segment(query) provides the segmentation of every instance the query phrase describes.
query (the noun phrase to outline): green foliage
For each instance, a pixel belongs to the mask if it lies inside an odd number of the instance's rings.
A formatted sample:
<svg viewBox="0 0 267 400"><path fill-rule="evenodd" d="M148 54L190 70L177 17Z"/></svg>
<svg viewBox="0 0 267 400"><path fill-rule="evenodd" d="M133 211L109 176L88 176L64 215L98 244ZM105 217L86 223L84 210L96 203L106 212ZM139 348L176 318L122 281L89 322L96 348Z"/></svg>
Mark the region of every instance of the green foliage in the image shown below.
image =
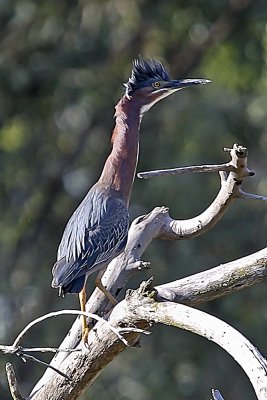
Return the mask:
<svg viewBox="0 0 267 400"><path fill-rule="evenodd" d="M137 1L107 0L54 1L6 0L0 2L1 30L0 55L0 273L0 342L7 345L32 318L53 310L79 306L76 297L68 296L63 300L58 298L56 291L50 288L51 271L63 228L71 213L98 176L110 147L109 141L113 123L114 105L123 92L122 84L129 76L132 59L138 55L158 58L168 65L173 77L200 77L212 79L213 85L188 90L174 95L157 105L146 115L142 124L139 170L225 161L222 147L238 142L248 146L250 165L257 173L256 177L246 183L248 191L266 194L267 110L267 71L266 5L264 1L161 1L143 0ZM209 397L211 387L218 387L226 398L252 399L253 395L247 379L231 359L213 345L193 335L170 328L154 327L153 336L143 340L143 350L131 349L112 363L83 398L124 399L177 398L187 400ZM152 261L152 271L131 281L129 287L136 287L141 279L153 274L157 283L188 275L250 253L264 246L267 217L265 204L251 202L241 203L237 202L218 225L203 237L181 243L154 242L143 257ZM213 199L220 184L216 176L186 176L135 182L131 204L132 218L162 204L170 206L172 217L188 218L203 210ZM266 287L260 285L205 305L205 309L237 327L266 354ZM27 344L56 345L67 331L70 319L59 320L45 323L29 335ZM27 394L44 369L17 361L16 367L21 386ZM4 367L7 357L0 356L0 398L8 398Z"/></svg>

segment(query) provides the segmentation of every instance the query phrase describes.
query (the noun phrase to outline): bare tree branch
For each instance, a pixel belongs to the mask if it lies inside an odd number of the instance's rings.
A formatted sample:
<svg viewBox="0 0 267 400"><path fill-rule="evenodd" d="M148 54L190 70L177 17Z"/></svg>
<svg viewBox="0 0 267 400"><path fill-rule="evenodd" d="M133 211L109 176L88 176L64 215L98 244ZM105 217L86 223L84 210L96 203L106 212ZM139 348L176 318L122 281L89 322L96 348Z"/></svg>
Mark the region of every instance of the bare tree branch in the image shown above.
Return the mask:
<svg viewBox="0 0 267 400"><path fill-rule="evenodd" d="M62 310L60 311L52 312L44 315L30 322L19 334L15 340L12 345L0 345L0 351L7 354L16 354L22 357L26 357L25 353L30 352L76 352L81 350L77 349L65 348L67 349L59 348L27 348L20 346L20 342L27 332L35 325L47 319L63 315L84 315L88 317L92 318L98 321L102 321L107 324L112 332L116 334L121 341L128 347L128 344L124 337L120 333L128 333L134 331L138 333L142 333L146 334L150 333L134 328L120 328L119 330L110 325L109 322L98 316L89 312L84 312L76 310Z"/></svg>
<svg viewBox="0 0 267 400"><path fill-rule="evenodd" d="M244 287L260 282L267 278L267 248L251 255L227 264L221 265L217 267L164 285L157 286L155 295L158 300L169 300L186 304L196 305L226 294L235 290L239 290ZM71 329L70 333L64 341L64 346L70 346L71 341L79 335L80 323L78 319ZM61 366L64 360L69 360L69 353L64 354L57 354L52 361L52 365L57 366ZM38 384L46 384L51 379L51 373L47 370ZM81 349L81 344L77 347ZM78 339L75 346L79 343ZM120 347L120 351L124 350Z"/></svg>
<svg viewBox="0 0 267 400"><path fill-rule="evenodd" d="M187 239L204 233L217 223L224 214L232 202L240 196L242 182L245 177L251 176L251 172L247 166L247 149L240 145L235 144L232 149L225 149L231 156L230 164L234 167L235 172L230 172L228 177L221 173L221 188L217 196L210 206L201 214L188 220L176 220L170 217L168 207L157 207L148 214L137 218L132 224L129 233L127 245L124 252L110 264L102 278L104 284L111 293L116 297L121 290L126 284L131 276L139 271L140 269L148 267L148 264L141 261L140 258L145 249L151 242L155 238L175 240ZM97 289L89 300L88 307L93 312L99 312L107 311L107 303L102 295Z"/></svg>
<svg viewBox="0 0 267 400"><path fill-rule="evenodd" d="M242 196L241 186L244 178L252 175L247 166L247 149L242 146L234 145L232 149L227 149L232 158L230 163L234 166L234 170L227 175L225 171L220 171L221 188L216 198L210 206L199 216L187 221L174 220L169 215L167 207L157 207L147 215L139 217L132 223L129 233L128 241L124 253L111 262L102 278L102 283L116 297L133 274L149 266L146 262L141 261L141 255L154 238L177 240L188 238L205 232L217 222L228 208L232 201ZM170 300L176 302L183 302L187 304L197 304L253 284L261 281L266 278L266 262L267 258L266 249L247 257L177 281L161 285L156 288L158 300ZM77 355L81 363L85 356L90 365L96 360L97 366L95 370L97 375L110 360L126 347L124 343L117 343L115 338L111 340L112 332L99 334L99 322L97 328L97 337L101 337L101 346L91 331L89 337L90 357L84 355L84 349ZM111 307L100 291L96 289L87 304L87 309L94 313L105 315L110 311ZM80 322L76 320L68 334L61 345L62 348L81 348L80 339ZM75 390L80 390L95 379L96 375L85 366L81 373L81 382L67 399L75 399ZM73 365L71 360L75 359L75 354L67 353L57 353L51 363L54 367L67 365ZM47 370L34 389L32 393L42 392L42 387L49 384L54 385L54 372ZM138 337L137 333L131 332L126 338L132 345ZM112 349L112 355L108 353L102 360L98 359L99 352L106 353L105 347L101 347L106 345L108 349ZM147 329L147 324L144 320L141 325L141 329ZM36 394L33 399L43 398ZM140 327L134 320L130 322ZM126 317L125 323L129 322ZM61 379L58 375L57 379Z"/></svg>
<svg viewBox="0 0 267 400"><path fill-rule="evenodd" d="M247 150L243 145L234 144L232 148L224 148L224 151L231 155L231 161L227 163L195 166L180 167L176 168L160 170L149 171L143 172L138 173L137 176L142 179L146 179L154 177L170 175L178 175L188 173L220 172L224 171L229 173L232 172L241 173L238 170L238 165L236 161L236 156L239 158L247 158ZM256 174L247 168L247 162L245 159L243 163L245 169L242 174L243 177L248 176L253 176Z"/></svg>
<svg viewBox="0 0 267 400"><path fill-rule="evenodd" d="M267 277L267 248L265 248L248 256L233 261L181 279L158 286L156 288L159 300L167 300L182 303L189 305L195 305L200 304L242 289L264 281Z"/></svg>
<svg viewBox="0 0 267 400"><path fill-rule="evenodd" d="M15 374L14 368L13 368L12 364L8 363L6 365L6 372L9 386L10 392L12 396L13 400L25 400L21 395L19 390L17 380Z"/></svg>
<svg viewBox="0 0 267 400"><path fill-rule="evenodd" d="M73 352L81 351L81 349L70 349L38 348L24 348L19 345L22 339L29 330L35 325L49 318L64 315L84 315L97 320L98 321L102 321L108 325L111 331L117 335L119 339L123 342L125 346L128 346L128 343L125 338L121 335L120 330L124 333L128 333L133 331L137 333L143 333L147 334L150 333L136 328L131 327L119 329L114 328L109 322L94 314L88 312L84 312L73 310L60 310L62 311L52 312L40 317L30 322L20 333L17 337L14 342L11 346L0 345L0 351L7 353L15 354L19 357L24 361L30 360L44 365L60 375L69 381L73 380L67 375L58 368L51 364L49 364L31 355L26 353L36 351L46 352L55 352L55 351L72 353ZM15 374L11 364L7 364L7 369L6 367L8 381L10 386L11 393L16 393L12 385L17 385L17 382L15 378Z"/></svg>
<svg viewBox="0 0 267 400"><path fill-rule="evenodd" d="M157 170L142 172L141 172L137 174L138 178L144 179L148 179L154 177L173 175L181 175L187 173L200 173L213 172L211 173L223 171L230 172L234 172L235 170L234 166L231 165L231 163L226 163L224 164L203 165L197 166L192 166L172 168L171 169Z"/></svg>
<svg viewBox="0 0 267 400"><path fill-rule="evenodd" d="M115 327L129 325L144 329L155 323L161 323L188 330L216 343L229 353L242 367L250 379L259 400L266 399L267 391L267 365L266 361L252 344L237 331L226 323L201 311L183 305L170 302L155 302L155 292L148 289L148 283L144 282L137 291L129 291L125 299L117 305L111 313L109 321ZM61 365L62 370L72 376L73 382L67 382L51 371L46 376L46 381L39 382L31 394L31 400L43 399L45 395L51 400L67 399L72 400L76 399L87 386L91 384L105 366L124 349L125 345L104 326L103 322L99 322L96 326L95 331L91 331L89 335L89 350L83 349L82 354L78 356L72 353ZM134 332L126 336L128 342L134 344L137 337Z"/></svg>
<svg viewBox="0 0 267 400"><path fill-rule="evenodd" d="M245 191L240 190L239 195L238 197L242 199L250 200L254 200L267 201L267 197L265 196L253 194L244 192Z"/></svg>
<svg viewBox="0 0 267 400"><path fill-rule="evenodd" d="M28 330L38 323L46 319L54 317L61 315L84 315L88 317L92 318L98 321L102 321L102 319L117 336L121 339L126 346L128 344L127 343L124 338L120 335L119 331L114 328L114 327L97 315L89 312L84 312L76 310L62 310L60 311L52 312L44 315L30 322L17 337L11 347L16 348L18 348L20 342Z"/></svg>
<svg viewBox="0 0 267 400"><path fill-rule="evenodd" d="M234 144L232 149L225 149L231 156L230 166L234 169L229 173L227 178L221 179L221 188L215 199L207 209L199 215L193 218L185 220L172 220L171 217L162 230L160 237L161 239L178 240L190 238L197 236L206 232L214 226L221 218L227 210L233 200L240 197L240 190L243 179L254 174L247 168L247 149L241 145Z"/></svg>
<svg viewBox="0 0 267 400"><path fill-rule="evenodd" d="M236 330L224 322L208 314L181 304L177 304L169 302L164 302L156 304L152 312L151 307L142 307L138 308L139 317L151 321L179 327L185 329L202 336L216 343L225 350L238 362L249 378L257 396L258 400L266 400L267 396L267 362L253 345L242 335Z"/></svg>

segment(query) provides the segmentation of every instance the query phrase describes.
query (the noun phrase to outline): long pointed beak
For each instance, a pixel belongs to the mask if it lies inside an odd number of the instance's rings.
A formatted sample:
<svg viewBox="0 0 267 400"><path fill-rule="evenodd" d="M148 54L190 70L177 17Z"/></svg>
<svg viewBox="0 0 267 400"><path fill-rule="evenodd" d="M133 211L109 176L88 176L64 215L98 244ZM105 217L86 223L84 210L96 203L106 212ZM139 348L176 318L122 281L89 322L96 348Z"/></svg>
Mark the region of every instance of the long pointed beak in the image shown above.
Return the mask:
<svg viewBox="0 0 267 400"><path fill-rule="evenodd" d="M192 86L201 84L201 85L210 83L212 82L211 80L203 79L185 79L181 80L172 80L164 87L171 90L177 90Z"/></svg>

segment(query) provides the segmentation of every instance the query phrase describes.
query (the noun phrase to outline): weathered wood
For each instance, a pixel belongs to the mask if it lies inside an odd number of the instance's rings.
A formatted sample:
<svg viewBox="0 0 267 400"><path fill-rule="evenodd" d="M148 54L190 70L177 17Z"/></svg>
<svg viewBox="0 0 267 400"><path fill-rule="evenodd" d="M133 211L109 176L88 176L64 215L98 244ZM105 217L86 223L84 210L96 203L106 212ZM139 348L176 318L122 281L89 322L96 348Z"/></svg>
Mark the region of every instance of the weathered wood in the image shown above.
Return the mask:
<svg viewBox="0 0 267 400"><path fill-rule="evenodd" d="M143 283L137 291L131 291L122 302L117 305L112 312L109 319L110 323L116 327L124 326L128 324L136 326L143 329L155 323L161 323L188 330L216 343L229 353L240 365L249 377L259 400L265 400L267 396L267 365L266 361L252 344L237 331L226 323L203 312L184 305L171 302L158 303L155 299L155 292L147 289L147 283ZM62 363L61 368L64 372L72 377L73 382L68 382L58 375L53 374L41 387L35 389L31 396L31 400L42 400L46 398L50 400L74 400L93 382L105 366L125 348L124 344L116 338L113 333L106 329L106 325L100 322L96 325L96 330L91 331L89 335L89 349L83 348L82 354L72 354ZM126 336L129 343L134 344L137 336L134 332Z"/></svg>
<svg viewBox="0 0 267 400"><path fill-rule="evenodd" d="M154 238L177 240L189 238L204 233L217 223L235 199L244 197L241 187L244 178L252 175L247 166L247 151L243 146L234 145L232 149L228 149L232 159L231 163L233 170L227 176L224 172L220 172L221 182L221 188L216 198L206 210L197 217L184 221L172 219L166 207L157 207L147 215L138 218L132 223L127 244L125 251L110 264L102 278L102 282L113 295L117 296L127 283L131 276L144 268L148 268L148 263L141 262L141 257L144 251ZM267 250L263 249L259 252L231 263L225 264L189 277L163 285L157 286L157 301L169 300L186 304L198 304L264 280L267 275L266 261L267 257ZM79 370L81 363L84 368L79 375L81 379L80 383L75 367L72 372L78 384L73 388L69 385L66 390L70 397L59 397L63 399L76 399L77 394L86 386L91 384L107 363L111 361L123 348L122 343L118 343L110 337L110 332L106 335L98 323L97 328L97 337L101 338L100 344L92 331L89 336L90 355L86 352L78 355L59 353L54 357L51 363L54 367L70 366L75 359ZM87 310L98 315L107 315L111 308L101 292L97 288L87 303ZM56 389L62 378L54 375L53 371L47 370L32 391L33 400L39 399L39 391L43 392L43 387ZM61 348L80 348L80 323L77 319L61 344ZM132 333L129 340L132 344L138 335ZM129 318L123 313L126 323ZM132 315L131 324L136 322ZM120 309L118 304L115 310ZM83 360L87 359L87 365ZM58 397L51 397L52 400Z"/></svg>
<svg viewBox="0 0 267 400"><path fill-rule="evenodd" d="M162 285L156 286L159 300L167 300L194 306L242 289L264 281L267 277L267 247L250 255L228 263L223 264L205 271Z"/></svg>
<svg viewBox="0 0 267 400"><path fill-rule="evenodd" d="M19 390L17 380L15 374L14 368L13 368L12 364L8 363L6 365L6 371L9 387L11 395L13 400L24 400Z"/></svg>

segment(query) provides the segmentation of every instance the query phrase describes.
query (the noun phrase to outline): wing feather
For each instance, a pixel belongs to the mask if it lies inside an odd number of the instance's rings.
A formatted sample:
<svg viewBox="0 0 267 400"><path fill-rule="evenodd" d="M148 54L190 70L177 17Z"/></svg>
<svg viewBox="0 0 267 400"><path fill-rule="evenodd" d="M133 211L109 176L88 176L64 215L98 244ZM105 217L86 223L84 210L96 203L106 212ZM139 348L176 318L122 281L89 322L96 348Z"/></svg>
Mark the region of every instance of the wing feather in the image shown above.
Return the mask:
<svg viewBox="0 0 267 400"><path fill-rule="evenodd" d="M129 226L129 217L127 207L123 200L100 189L95 185L88 193L83 201L73 214L66 227L58 250L58 262L54 265L52 273L54 278L52 284L55 287L61 287L68 286L74 280L86 274L90 274L120 253L123 249L126 243Z"/></svg>

